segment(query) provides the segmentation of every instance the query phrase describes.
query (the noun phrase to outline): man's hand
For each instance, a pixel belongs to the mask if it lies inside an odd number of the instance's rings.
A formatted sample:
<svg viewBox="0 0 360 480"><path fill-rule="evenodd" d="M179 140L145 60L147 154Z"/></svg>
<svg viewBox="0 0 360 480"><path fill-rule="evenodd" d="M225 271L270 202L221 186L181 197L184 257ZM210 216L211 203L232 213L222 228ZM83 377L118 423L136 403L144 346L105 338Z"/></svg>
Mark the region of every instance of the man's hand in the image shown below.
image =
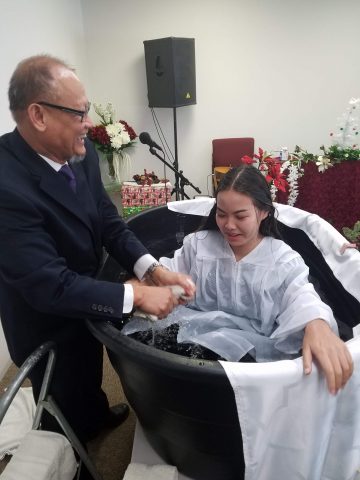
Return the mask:
<svg viewBox="0 0 360 480"><path fill-rule="evenodd" d="M151 284L146 283L141 281L135 277L133 277L129 279L125 282L125 284L129 284L133 286L149 285Z"/></svg>
<svg viewBox="0 0 360 480"><path fill-rule="evenodd" d="M156 316L160 319L167 316L179 302L175 295L174 296L170 288L162 287L146 286L139 284L132 284L134 293L134 306L138 309L142 311Z"/></svg>
<svg viewBox="0 0 360 480"><path fill-rule="evenodd" d="M195 291L195 286L190 276L183 274L175 272L170 271L163 267L160 266L155 269L151 275L151 279L154 284L158 286L163 286L178 285L182 287L185 291L185 296L189 299L193 298ZM180 300L179 303L186 303L186 301Z"/></svg>
<svg viewBox="0 0 360 480"><path fill-rule="evenodd" d="M310 374L312 369L312 361L315 360L323 371L325 375L330 393L336 394L339 389L343 388L353 372L353 361L346 345L331 329L325 321L321 319L316 319L306 324L303 344L303 365L305 374Z"/></svg>

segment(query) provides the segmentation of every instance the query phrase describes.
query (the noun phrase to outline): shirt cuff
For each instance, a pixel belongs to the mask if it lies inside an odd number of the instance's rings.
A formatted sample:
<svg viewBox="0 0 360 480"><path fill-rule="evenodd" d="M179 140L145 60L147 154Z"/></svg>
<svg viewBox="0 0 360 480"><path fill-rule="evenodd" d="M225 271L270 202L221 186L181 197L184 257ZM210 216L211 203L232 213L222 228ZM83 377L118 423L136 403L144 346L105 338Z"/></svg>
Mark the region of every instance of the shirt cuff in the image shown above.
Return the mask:
<svg viewBox="0 0 360 480"><path fill-rule="evenodd" d="M149 254L145 254L137 260L134 266L133 270L135 274L139 280L142 280L149 267L155 262L157 262L157 261L153 256Z"/></svg>
<svg viewBox="0 0 360 480"><path fill-rule="evenodd" d="M134 299L134 295L133 286L130 284L124 284L124 294L123 309L123 313L129 313L132 311L133 307Z"/></svg>

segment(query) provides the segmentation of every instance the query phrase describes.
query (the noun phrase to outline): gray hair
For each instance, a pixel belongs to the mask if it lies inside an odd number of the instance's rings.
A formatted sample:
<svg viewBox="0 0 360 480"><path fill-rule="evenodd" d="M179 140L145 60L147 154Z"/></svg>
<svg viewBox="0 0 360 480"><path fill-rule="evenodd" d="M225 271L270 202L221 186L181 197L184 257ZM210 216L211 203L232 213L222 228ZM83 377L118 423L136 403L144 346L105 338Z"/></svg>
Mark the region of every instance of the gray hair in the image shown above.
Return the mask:
<svg viewBox="0 0 360 480"><path fill-rule="evenodd" d="M25 110L31 103L42 100L49 100L49 95L56 96L56 86L53 75L52 69L57 66L64 67L69 70L74 71L70 66L60 59L46 54L41 54L24 59L18 64L10 80L8 92L9 104L9 108L16 122L19 118L19 113Z"/></svg>

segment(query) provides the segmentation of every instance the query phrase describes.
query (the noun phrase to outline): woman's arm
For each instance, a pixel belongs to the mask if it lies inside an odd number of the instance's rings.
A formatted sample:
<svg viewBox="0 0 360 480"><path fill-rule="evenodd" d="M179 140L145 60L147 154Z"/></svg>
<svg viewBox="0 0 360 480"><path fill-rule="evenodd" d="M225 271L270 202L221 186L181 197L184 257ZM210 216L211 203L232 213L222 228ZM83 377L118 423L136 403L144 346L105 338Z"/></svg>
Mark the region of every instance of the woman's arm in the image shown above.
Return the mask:
<svg viewBox="0 0 360 480"><path fill-rule="evenodd" d="M284 292L282 298L278 320L279 325L272 335L273 338L280 338L278 347L281 351L281 341L288 335L301 329L305 332L302 342L304 374L310 374L312 369L312 361L316 362L325 375L330 393L336 394L346 383L352 374L353 368L352 359L346 345L337 335L337 325L330 307L324 303L314 289L313 285L308 280L308 269L301 257L289 262L282 262L282 271L287 272L283 281Z"/></svg>
<svg viewBox="0 0 360 480"><path fill-rule="evenodd" d="M312 361L315 360L323 371L326 377L328 388L331 394L336 394L342 388L343 388L351 376L353 371L353 361L346 344L332 331L327 323L321 319L316 319L306 324L303 344L303 365L305 374L310 374L312 370Z"/></svg>

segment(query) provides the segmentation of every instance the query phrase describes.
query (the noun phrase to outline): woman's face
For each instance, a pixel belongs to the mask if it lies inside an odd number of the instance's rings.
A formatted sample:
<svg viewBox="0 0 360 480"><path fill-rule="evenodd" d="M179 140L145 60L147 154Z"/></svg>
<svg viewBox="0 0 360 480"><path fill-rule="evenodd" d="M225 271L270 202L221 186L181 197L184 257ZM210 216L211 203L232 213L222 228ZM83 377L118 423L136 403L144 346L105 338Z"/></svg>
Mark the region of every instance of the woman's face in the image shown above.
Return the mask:
<svg viewBox="0 0 360 480"><path fill-rule="evenodd" d="M251 198L245 194L239 193L233 190L220 191L217 196L216 222L220 231L229 244L238 260L252 251L263 238L259 232L259 227L262 220L267 217L268 212L261 211L255 207Z"/></svg>

